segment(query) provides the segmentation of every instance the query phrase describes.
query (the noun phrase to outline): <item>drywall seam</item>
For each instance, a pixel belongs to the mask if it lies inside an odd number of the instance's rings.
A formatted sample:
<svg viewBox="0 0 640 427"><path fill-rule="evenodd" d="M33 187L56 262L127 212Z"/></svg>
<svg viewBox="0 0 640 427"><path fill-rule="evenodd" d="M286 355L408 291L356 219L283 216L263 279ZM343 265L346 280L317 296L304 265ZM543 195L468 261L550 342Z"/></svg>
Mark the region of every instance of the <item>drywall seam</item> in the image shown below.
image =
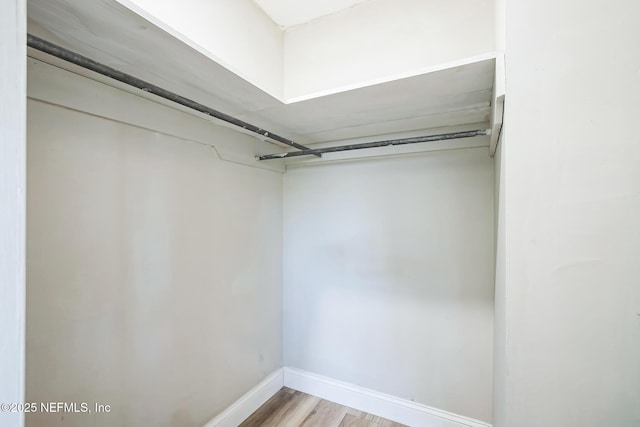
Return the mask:
<svg viewBox="0 0 640 427"><path fill-rule="evenodd" d="M239 161L234 160L230 158L225 158L218 148L210 143L206 143L185 137L174 133L166 132L124 121L115 119L104 115L96 114L79 109L63 105L53 102L46 101L35 97L28 96L27 99L31 101L53 106L86 115L117 123L121 123L132 127L176 138L188 143L198 144L212 149L218 159L222 161L248 167L250 167L276 173L284 173L284 171L279 171L256 166Z"/></svg>
<svg viewBox="0 0 640 427"><path fill-rule="evenodd" d="M175 107L108 84L70 71L37 59L33 59L33 65L29 62L28 72L30 81L28 98L87 114L144 129L211 146L213 140L227 141L231 135L236 135L239 139L238 143L244 146L244 152L240 145L237 149L216 147L221 159L226 161L275 172L284 172L284 167L276 163L271 164L264 162L260 163L255 160L255 155L272 150L273 144L269 144L256 137L236 130L229 126L225 126ZM166 118L180 112L185 121L192 120L199 126L194 127L190 137L185 137L184 133L175 130L175 125ZM110 91L110 97L120 103L127 102L130 108L136 114L125 114L120 110L114 109L105 95L102 103L96 104L92 96L98 93L102 94L104 90ZM60 82L59 87L55 85L36 85L31 82L42 80ZM154 115L145 114L141 106L155 108ZM203 128L212 133L211 138L204 139ZM253 148L248 152L247 144L252 144ZM262 148L257 148L257 144L264 144ZM136 109L135 103L139 103L140 107ZM37 67L43 65L43 70ZM228 144L233 147L234 142ZM199 139L194 139L194 134ZM198 137L198 132L202 134Z"/></svg>

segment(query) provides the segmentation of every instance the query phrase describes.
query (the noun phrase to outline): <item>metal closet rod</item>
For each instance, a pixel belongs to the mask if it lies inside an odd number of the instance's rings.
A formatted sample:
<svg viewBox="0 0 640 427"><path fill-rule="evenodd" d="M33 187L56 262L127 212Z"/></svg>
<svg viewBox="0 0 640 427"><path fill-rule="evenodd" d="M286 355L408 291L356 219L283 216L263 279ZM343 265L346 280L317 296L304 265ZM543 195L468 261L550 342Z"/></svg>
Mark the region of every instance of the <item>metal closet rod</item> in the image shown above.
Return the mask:
<svg viewBox="0 0 640 427"><path fill-rule="evenodd" d="M246 122L169 91L103 64L27 33L27 45L30 47L110 78L142 90L186 107L197 111L273 140L301 150L308 150L309 148L288 139Z"/></svg>
<svg viewBox="0 0 640 427"><path fill-rule="evenodd" d="M389 146L439 141L446 140L466 138L485 135L490 135L490 129L480 129L474 130L448 133L425 136L405 138L401 139L394 139L372 142L314 149L308 149L299 151L280 153L258 156L258 160L264 160L277 159L301 156L355 150Z"/></svg>

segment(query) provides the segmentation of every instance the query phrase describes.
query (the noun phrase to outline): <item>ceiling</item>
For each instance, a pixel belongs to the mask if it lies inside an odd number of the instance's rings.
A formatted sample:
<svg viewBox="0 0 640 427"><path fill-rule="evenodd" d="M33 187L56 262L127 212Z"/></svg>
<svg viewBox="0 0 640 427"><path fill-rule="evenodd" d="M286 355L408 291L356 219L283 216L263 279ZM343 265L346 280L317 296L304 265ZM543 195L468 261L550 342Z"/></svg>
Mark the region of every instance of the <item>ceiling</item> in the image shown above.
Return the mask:
<svg viewBox="0 0 640 427"><path fill-rule="evenodd" d="M275 23L283 29L302 24L339 11L350 8L368 0L324 0L320 1L316 0L253 0L271 19Z"/></svg>

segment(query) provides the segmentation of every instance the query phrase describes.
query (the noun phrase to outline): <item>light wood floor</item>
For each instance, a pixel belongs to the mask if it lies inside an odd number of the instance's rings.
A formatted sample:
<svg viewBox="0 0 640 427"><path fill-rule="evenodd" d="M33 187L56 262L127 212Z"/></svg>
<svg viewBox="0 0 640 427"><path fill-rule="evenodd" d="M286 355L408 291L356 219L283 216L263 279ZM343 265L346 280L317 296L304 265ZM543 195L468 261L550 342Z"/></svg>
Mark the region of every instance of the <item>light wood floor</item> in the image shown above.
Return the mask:
<svg viewBox="0 0 640 427"><path fill-rule="evenodd" d="M400 424L366 413L334 403L294 390L284 387L242 423L239 427L255 427L259 426L268 427L407 427Z"/></svg>

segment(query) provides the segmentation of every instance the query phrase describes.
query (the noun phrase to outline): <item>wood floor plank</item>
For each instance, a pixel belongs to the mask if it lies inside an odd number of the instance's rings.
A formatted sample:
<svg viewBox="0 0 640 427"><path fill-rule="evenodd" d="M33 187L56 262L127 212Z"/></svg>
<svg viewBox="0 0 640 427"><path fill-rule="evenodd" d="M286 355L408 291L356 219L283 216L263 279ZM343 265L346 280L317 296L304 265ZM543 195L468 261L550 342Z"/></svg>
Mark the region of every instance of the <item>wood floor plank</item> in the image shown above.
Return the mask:
<svg viewBox="0 0 640 427"><path fill-rule="evenodd" d="M347 407L325 400L321 400L299 427L338 427L346 414L347 410Z"/></svg>
<svg viewBox="0 0 640 427"><path fill-rule="evenodd" d="M292 394L285 392L283 393L290 398L288 400L282 399L279 407L272 410L268 416L260 419L260 424L255 424L264 427L295 427L299 426L320 400L319 398L297 391Z"/></svg>
<svg viewBox="0 0 640 427"><path fill-rule="evenodd" d="M385 419L381 418L380 423L379 421L378 427L407 427L403 425L390 420Z"/></svg>
<svg viewBox="0 0 640 427"><path fill-rule="evenodd" d="M355 420L351 419L351 422L355 423L354 425L361 426L390 427L408 427L402 424L396 423L390 420L351 408L347 408L347 414L348 414L360 420L360 425Z"/></svg>
<svg viewBox="0 0 640 427"><path fill-rule="evenodd" d="M383 418L331 402L288 388L283 388L270 399L241 424L240 427L407 427Z"/></svg>
<svg viewBox="0 0 640 427"><path fill-rule="evenodd" d="M297 427L301 425L308 416L317 406L321 399L301 392L295 392L292 400L287 404L287 408L281 413L276 416L271 420L264 424L264 427L277 427L286 426Z"/></svg>
<svg viewBox="0 0 640 427"><path fill-rule="evenodd" d="M290 393L283 389L281 389L240 425L240 427L261 427L273 414L279 410L288 402L293 398L293 393Z"/></svg>
<svg viewBox="0 0 640 427"><path fill-rule="evenodd" d="M361 417L363 420L371 422L377 424L375 425L379 424L380 421L383 420L381 417L377 416L367 413L362 413Z"/></svg>
<svg viewBox="0 0 640 427"><path fill-rule="evenodd" d="M353 408L347 407L347 414L353 415L354 417L359 418L364 414L362 411L357 410Z"/></svg>
<svg viewBox="0 0 640 427"><path fill-rule="evenodd" d="M364 418L355 416L354 414L347 413L343 419L339 427L377 427L377 423L373 423L372 421L365 420Z"/></svg>
<svg viewBox="0 0 640 427"><path fill-rule="evenodd" d="M303 394L299 392L294 392L293 394L289 394L290 399L285 402L276 410L271 413L269 417L260 424L260 426L265 427L275 427L279 425L278 423L285 417L287 413L291 411L303 397Z"/></svg>

